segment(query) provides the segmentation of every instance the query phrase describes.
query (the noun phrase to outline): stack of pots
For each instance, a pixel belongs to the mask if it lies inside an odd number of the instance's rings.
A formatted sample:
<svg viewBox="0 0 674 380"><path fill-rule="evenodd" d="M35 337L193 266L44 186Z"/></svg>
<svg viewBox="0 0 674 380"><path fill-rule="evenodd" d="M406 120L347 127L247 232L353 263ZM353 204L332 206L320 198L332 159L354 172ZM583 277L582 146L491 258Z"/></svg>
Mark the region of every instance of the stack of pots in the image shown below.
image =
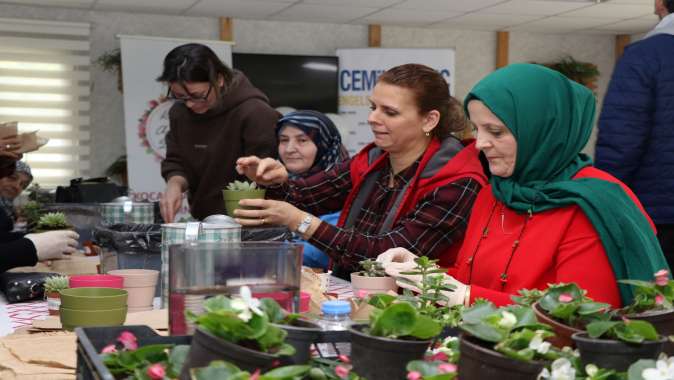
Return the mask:
<svg viewBox="0 0 674 380"><path fill-rule="evenodd" d="M110 275L119 276L123 278L123 287L128 293L128 297L127 304L129 313L152 310L156 286L159 276L159 271L146 269L120 269L107 272Z"/></svg>
<svg viewBox="0 0 674 380"><path fill-rule="evenodd" d="M123 284L123 278L109 275L92 275L90 276L71 276L70 281L70 288L62 290L60 294L61 302L59 313L62 326L67 330L71 330L75 327L108 326L122 325L126 319L127 309L127 291L121 288Z"/></svg>

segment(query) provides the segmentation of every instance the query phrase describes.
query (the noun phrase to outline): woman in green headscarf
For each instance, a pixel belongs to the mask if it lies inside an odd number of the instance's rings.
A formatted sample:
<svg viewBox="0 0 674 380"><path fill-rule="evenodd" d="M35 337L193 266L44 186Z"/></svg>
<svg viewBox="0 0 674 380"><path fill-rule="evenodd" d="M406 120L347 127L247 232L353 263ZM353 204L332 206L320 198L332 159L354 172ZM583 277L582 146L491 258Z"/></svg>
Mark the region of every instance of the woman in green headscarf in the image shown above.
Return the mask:
<svg viewBox="0 0 674 380"><path fill-rule="evenodd" d="M573 282L587 290L590 298L618 307L631 301L633 296L629 287L618 283L618 279L651 280L656 271L668 267L656 239L652 222L632 192L617 179L591 166L591 158L581 153L591 134L595 113L595 98L588 89L545 67L531 64L513 64L488 75L475 86L466 98L465 105L477 133L476 147L487 159L491 174L490 185L482 189L475 202L462 248L454 268L450 269L448 281L457 286L457 292L450 297L450 303L469 303L476 298L486 298L500 305L511 303L510 297L521 289L546 288L548 283ZM391 275L407 268L411 255L399 250L382 254L380 258Z"/></svg>

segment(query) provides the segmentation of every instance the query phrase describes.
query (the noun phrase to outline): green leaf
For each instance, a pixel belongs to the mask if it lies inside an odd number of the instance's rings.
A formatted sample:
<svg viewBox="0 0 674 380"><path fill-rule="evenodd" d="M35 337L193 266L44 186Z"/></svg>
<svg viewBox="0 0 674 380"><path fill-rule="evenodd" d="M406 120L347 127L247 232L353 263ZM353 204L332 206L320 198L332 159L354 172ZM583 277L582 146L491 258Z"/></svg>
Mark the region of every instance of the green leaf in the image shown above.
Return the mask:
<svg viewBox="0 0 674 380"><path fill-rule="evenodd" d="M297 377L302 376L308 373L312 366L306 365L290 365L288 366L280 367L272 370L264 374L263 378L273 380L271 379L287 380L285 379L291 380Z"/></svg>
<svg viewBox="0 0 674 380"><path fill-rule="evenodd" d="M619 323L618 321L596 321L589 323L586 327L589 336L596 339L601 337L608 332L608 331Z"/></svg>
<svg viewBox="0 0 674 380"><path fill-rule="evenodd" d="M379 309L383 309L389 306L395 301L397 297L387 294L376 294L369 297L368 304L374 307Z"/></svg>
<svg viewBox="0 0 674 380"><path fill-rule="evenodd" d="M175 377L177 378L180 374L184 363L186 359L190 349L190 345L177 345L170 351L169 358L169 366L166 371L172 376L169 377Z"/></svg>
<svg viewBox="0 0 674 380"><path fill-rule="evenodd" d="M656 330L652 324L646 321L640 320L631 320L628 322L626 322L627 327L634 333L639 335L643 337L644 339L654 341L659 339L659 336Z"/></svg>
<svg viewBox="0 0 674 380"><path fill-rule="evenodd" d="M270 298L260 298L261 305L261 309L266 313L267 317L270 322L278 324L283 322L285 318L285 313L278 303L274 300Z"/></svg>
<svg viewBox="0 0 674 380"><path fill-rule="evenodd" d="M409 335L421 339L429 339L436 336L440 334L442 327L438 322L434 321L431 317L423 315L419 315L417 319L413 329Z"/></svg>
<svg viewBox="0 0 674 380"><path fill-rule="evenodd" d="M391 305L385 309L381 313L371 326L371 333L376 336L388 336L399 337L409 335L414 329L417 318L417 311L410 303L402 302Z"/></svg>
<svg viewBox="0 0 674 380"><path fill-rule="evenodd" d="M201 368L191 369L192 378L195 380L217 380L228 379L236 374L241 373L241 371L238 367L233 364L227 362L221 361L212 361L208 367Z"/></svg>
<svg viewBox="0 0 674 380"><path fill-rule="evenodd" d="M650 368L656 368L656 361L651 359L641 359L631 364L627 372L627 380L644 380L642 374L645 369Z"/></svg>

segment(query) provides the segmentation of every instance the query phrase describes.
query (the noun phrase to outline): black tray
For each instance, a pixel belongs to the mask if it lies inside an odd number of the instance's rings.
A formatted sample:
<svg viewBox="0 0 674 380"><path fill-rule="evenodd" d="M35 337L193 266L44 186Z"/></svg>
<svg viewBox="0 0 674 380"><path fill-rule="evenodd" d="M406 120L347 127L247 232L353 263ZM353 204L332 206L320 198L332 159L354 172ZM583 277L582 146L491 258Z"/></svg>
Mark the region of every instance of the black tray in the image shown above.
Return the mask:
<svg viewBox="0 0 674 380"><path fill-rule="evenodd" d="M124 331L128 331L132 333L137 337L139 346L143 346L153 344L173 344L177 345L184 344L190 345L192 336L160 336L148 326L116 326L112 327L103 327L75 328L77 339L77 380L114 380L114 377L103 363L99 354L103 347L115 342L120 333Z"/></svg>

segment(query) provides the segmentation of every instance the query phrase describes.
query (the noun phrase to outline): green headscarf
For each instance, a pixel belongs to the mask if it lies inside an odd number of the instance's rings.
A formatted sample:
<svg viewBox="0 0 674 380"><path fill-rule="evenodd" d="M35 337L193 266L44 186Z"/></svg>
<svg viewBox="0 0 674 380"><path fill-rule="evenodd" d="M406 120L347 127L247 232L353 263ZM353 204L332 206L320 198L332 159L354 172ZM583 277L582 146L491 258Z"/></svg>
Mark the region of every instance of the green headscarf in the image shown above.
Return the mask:
<svg viewBox="0 0 674 380"><path fill-rule="evenodd" d="M581 208L599 234L617 279L652 280L655 272L668 266L651 226L638 207L618 184L594 178L571 178L581 169L592 164L591 159L580 152L590 138L595 114L595 99L590 90L557 72L536 64L513 64L492 73L479 82L465 98L465 108L471 100L480 100L511 130L517 142L516 164L512 176L506 178L492 176L490 180L495 197L509 207L520 212L530 211L534 213L575 204ZM627 305L633 301L632 289L628 285L618 284L623 304Z"/></svg>

